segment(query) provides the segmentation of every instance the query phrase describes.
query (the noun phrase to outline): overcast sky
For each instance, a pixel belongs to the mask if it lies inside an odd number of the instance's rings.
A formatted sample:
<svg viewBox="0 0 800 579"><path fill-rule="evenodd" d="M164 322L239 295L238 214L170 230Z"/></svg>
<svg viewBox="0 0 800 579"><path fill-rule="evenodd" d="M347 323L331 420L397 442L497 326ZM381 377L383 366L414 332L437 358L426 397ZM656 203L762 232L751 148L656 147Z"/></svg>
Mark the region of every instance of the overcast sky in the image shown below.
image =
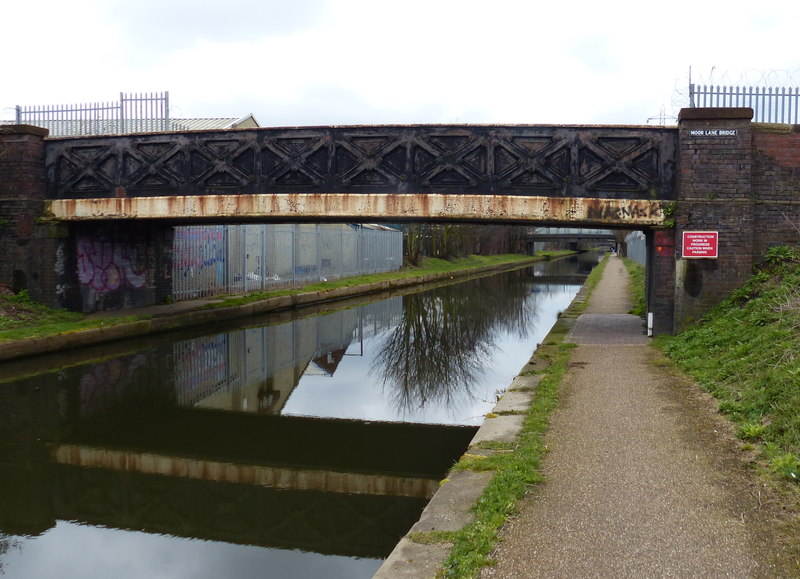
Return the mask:
<svg viewBox="0 0 800 579"><path fill-rule="evenodd" d="M172 117L240 117L252 112L263 126L406 123L647 124L664 112L671 117L685 104L690 68L695 81L800 86L800 46L797 31L800 1L680 0L665 3L646 0L401 0L93 0L13 0L2 4L0 34L0 119L14 119L14 105L59 104L118 100L120 92L169 91Z"/></svg>

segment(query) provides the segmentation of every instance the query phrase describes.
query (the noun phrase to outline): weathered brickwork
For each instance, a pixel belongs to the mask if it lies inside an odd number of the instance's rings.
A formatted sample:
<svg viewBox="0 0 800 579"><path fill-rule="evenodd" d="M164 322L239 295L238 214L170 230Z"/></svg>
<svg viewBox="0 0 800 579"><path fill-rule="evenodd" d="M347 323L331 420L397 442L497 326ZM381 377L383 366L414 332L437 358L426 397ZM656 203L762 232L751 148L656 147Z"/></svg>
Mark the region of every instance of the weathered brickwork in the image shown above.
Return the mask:
<svg viewBox="0 0 800 579"><path fill-rule="evenodd" d="M44 221L45 174L45 146L46 130L31 126L19 125L0 128L0 256L0 283L16 292L26 289L34 300L55 307L65 307L86 312L105 309L150 305L167 301L171 292L172 245L172 228L163 224L129 223L112 225L94 224L69 225Z"/></svg>
<svg viewBox="0 0 800 579"><path fill-rule="evenodd" d="M753 256L753 228L755 220L755 204L752 195L752 156L751 109L683 109L679 122L679 199L675 216L676 228L675 329L678 330L700 317L723 298L742 285L751 273ZM715 259L685 259L682 255L682 235L683 231L717 231L719 235L719 257Z"/></svg>
<svg viewBox="0 0 800 579"><path fill-rule="evenodd" d="M788 125L751 124L752 111L748 109L685 109L681 113L679 129L679 201L676 214L676 232L679 249L676 255L675 326L678 330L695 320L744 283L771 246L800 244L800 127ZM682 231L719 231L719 259L683 259L680 246Z"/></svg>
<svg viewBox="0 0 800 579"><path fill-rule="evenodd" d="M49 303L50 296L44 294L43 286L52 267L47 269L48 274L42 269L43 255L47 253L47 248L41 247L37 222L42 215L45 186L44 157L44 139L48 132L44 129L25 125L0 127L0 256L0 283L15 291L28 290L33 298Z"/></svg>
<svg viewBox="0 0 800 579"><path fill-rule="evenodd" d="M669 334L673 333L674 313L675 252L675 231L670 229L646 232L648 252L647 259L648 266L647 273L647 294L648 312L653 314L653 325L652 329L654 335Z"/></svg>
<svg viewBox="0 0 800 579"><path fill-rule="evenodd" d="M754 260L759 261L771 246L779 245L800 246L800 125L769 125L753 124L753 159L752 186L755 199L755 211Z"/></svg>

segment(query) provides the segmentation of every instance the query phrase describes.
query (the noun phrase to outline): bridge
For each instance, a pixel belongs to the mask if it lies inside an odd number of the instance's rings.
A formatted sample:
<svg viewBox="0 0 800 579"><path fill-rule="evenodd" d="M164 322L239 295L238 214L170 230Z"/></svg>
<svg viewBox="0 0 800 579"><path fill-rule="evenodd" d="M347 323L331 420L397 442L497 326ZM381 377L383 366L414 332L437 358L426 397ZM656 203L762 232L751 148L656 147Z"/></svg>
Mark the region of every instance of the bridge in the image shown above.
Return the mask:
<svg viewBox="0 0 800 579"><path fill-rule="evenodd" d="M132 306L168 301L172 226L179 223L269 221L444 221L517 223L546 226L607 228L645 231L648 248L648 308L655 333L669 333L686 325L742 284L770 245L800 242L800 212L793 173L800 164L797 126L753 124L753 109L730 108L682 110L677 127L605 126L473 126L439 125L275 128L50 139L42 129L22 125L0 128L0 212L6 224L0 250L11 258L0 267L0 283L28 288L34 298L53 305L68 306L76 284L75 236L92 235L114 242L114 252L146 256L146 287L126 288ZM717 231L720 254L715 259L690 259L683 256L682 233L694 231Z"/></svg>

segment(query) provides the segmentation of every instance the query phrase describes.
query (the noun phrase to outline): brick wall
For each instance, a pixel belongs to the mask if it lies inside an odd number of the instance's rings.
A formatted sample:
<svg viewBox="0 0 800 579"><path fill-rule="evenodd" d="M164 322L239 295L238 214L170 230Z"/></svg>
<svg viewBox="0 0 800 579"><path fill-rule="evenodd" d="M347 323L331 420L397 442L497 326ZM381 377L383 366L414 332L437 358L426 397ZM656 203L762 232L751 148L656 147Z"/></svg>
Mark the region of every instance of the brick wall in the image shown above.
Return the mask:
<svg viewBox="0 0 800 579"><path fill-rule="evenodd" d="M48 130L25 125L0 126L0 256L0 283L16 292L27 289L35 299L49 303L51 296L45 296L41 289L43 271L42 270L41 249L39 245L37 220L42 216L45 183L44 158L44 139Z"/></svg>
<svg viewBox="0 0 800 579"><path fill-rule="evenodd" d="M760 261L770 246L781 245L800 246L800 125L777 125L753 124L753 149L752 186L755 201L755 212L754 261Z"/></svg>
<svg viewBox="0 0 800 579"><path fill-rule="evenodd" d="M652 331L655 336L673 333L674 325L675 237L674 229L646 231L648 252L647 257L647 296L648 312L653 314L653 324Z"/></svg>
<svg viewBox="0 0 800 579"><path fill-rule="evenodd" d="M751 274L754 249L755 202L752 196L752 154L751 109L727 108L696 108L682 110L679 119L679 200L676 212L675 329L679 330L699 318L713 306L743 284ZM685 259L682 254L682 235L683 231L717 231L719 235L719 257L715 259Z"/></svg>

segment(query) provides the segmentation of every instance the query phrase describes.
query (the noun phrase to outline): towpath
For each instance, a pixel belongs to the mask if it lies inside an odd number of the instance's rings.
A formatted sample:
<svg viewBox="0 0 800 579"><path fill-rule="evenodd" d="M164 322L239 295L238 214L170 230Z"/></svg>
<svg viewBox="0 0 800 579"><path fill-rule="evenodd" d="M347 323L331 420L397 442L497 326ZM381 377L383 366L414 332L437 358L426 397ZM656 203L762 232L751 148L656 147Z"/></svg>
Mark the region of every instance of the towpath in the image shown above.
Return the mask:
<svg viewBox="0 0 800 579"><path fill-rule="evenodd" d="M562 390L559 407L552 416L546 440L549 451L544 462L546 482L533 490L523 501L518 515L508 523L496 553L497 565L484 569L481 578L562 577L774 577L799 573L781 552L781 538L772 532L775 522L764 502L764 490L747 471L729 431L695 387L673 373L657 351L649 346L639 318L625 313L630 310L627 273L621 260L612 257L585 310L575 323L567 339L577 344Z"/></svg>

